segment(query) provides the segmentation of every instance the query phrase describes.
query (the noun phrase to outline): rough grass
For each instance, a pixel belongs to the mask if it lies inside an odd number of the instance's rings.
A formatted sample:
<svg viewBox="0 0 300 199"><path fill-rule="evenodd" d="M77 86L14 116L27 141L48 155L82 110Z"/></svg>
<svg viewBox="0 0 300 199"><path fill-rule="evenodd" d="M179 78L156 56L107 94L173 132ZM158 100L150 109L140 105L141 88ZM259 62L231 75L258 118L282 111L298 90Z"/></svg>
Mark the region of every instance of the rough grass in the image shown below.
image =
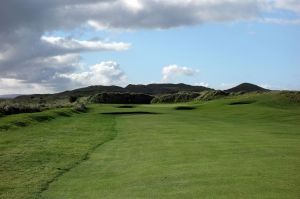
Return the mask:
<svg viewBox="0 0 300 199"><path fill-rule="evenodd" d="M151 103L155 104L156 103L176 103L189 102L193 100L199 96L200 94L201 93L191 92L180 92L178 93L170 94L166 94L158 96L152 99Z"/></svg>
<svg viewBox="0 0 300 199"><path fill-rule="evenodd" d="M35 104L28 104L12 103L7 100L0 103L0 113L3 115L10 115L14 114L27 113L40 112L42 109L39 105Z"/></svg>
<svg viewBox="0 0 300 199"><path fill-rule="evenodd" d="M0 132L0 199L25 199L40 198L40 194L44 191L48 189L48 185L56 180L65 173L70 171L82 162L87 160L93 151L102 144L110 140L115 136L113 127L115 119L111 116L102 116L92 111L88 114L75 114L66 110L63 112L54 110L54 111L43 113L44 115L31 114L29 115L18 114L19 119L25 121L18 127L12 128L6 131ZM32 120L36 121L35 125L27 122ZM56 113L67 117L56 117ZM46 122L41 122L50 118L53 120ZM27 127L22 128L24 122ZM53 119L51 117L57 118Z"/></svg>
<svg viewBox="0 0 300 199"><path fill-rule="evenodd" d="M175 105L152 105L136 106L134 112L158 112L163 114L131 114L105 115L99 113L120 112L120 109L110 105L95 105L91 107L89 112L68 117L59 117L51 121L8 130L0 133L0 198L47 198L51 199L108 198L218 198L224 199L239 198L247 199L260 198L299 198L300 194L300 109L299 104L276 94L250 94L201 103ZM255 103L245 104L238 106L228 106L229 103L255 99ZM179 106L192 106L197 108L192 110L175 110ZM123 112L129 112L127 108Z"/></svg>
<svg viewBox="0 0 300 199"><path fill-rule="evenodd" d="M67 117L80 112L71 109L69 108L62 108L60 109L54 109L36 113L25 113L13 115L6 116L1 118L0 121L0 134L2 130L3 131L13 128L13 129L17 127L23 126L27 126L37 124L44 121L48 121L58 117Z"/></svg>

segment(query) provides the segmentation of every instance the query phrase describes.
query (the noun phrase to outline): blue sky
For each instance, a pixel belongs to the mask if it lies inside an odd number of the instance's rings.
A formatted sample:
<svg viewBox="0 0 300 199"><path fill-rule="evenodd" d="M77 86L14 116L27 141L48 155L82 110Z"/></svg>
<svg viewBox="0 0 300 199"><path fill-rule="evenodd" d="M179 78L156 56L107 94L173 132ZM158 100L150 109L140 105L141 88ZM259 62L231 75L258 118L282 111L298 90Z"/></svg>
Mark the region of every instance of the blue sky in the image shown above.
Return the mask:
<svg viewBox="0 0 300 199"><path fill-rule="evenodd" d="M125 52L85 53L82 60L89 65L95 64L104 60L113 60L117 61L128 76L130 83L143 83L160 82L162 77L161 73L162 67L172 64L189 67L200 71L196 76L177 76L169 81L175 83L182 82L193 84L207 84L212 87L217 88L229 87L242 82L250 82L277 89L300 89L300 27L288 25L249 23L242 23L222 24L217 23L213 24L208 24L191 27L184 27L165 30L145 30L139 31L98 34L104 37L132 43L132 48Z"/></svg>
<svg viewBox="0 0 300 199"><path fill-rule="evenodd" d="M195 85L203 85L218 89L225 89L244 82L254 83L267 88L280 89L300 90L300 1L296 0L209 0L134 0L130 1L120 0L89 0L84 2L77 0L71 2L67 0L55 1L45 0L39 4L32 0L28 0L25 7L24 2L12 3L6 2L2 4L0 11L3 16L0 21L0 94L23 93L50 93L92 85L117 85L159 83L185 83ZM18 13L13 14L16 9Z"/></svg>

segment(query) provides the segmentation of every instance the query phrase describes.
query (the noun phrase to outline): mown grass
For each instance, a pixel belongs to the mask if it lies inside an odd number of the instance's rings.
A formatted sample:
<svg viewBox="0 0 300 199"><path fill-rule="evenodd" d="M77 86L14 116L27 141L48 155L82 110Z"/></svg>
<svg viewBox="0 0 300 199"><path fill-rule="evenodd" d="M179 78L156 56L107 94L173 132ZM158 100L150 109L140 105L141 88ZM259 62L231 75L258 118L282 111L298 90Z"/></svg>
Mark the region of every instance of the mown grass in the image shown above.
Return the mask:
<svg viewBox="0 0 300 199"><path fill-rule="evenodd" d="M134 108L119 108L114 105L92 105L90 112L70 117L63 117L29 127L12 129L0 134L0 164L1 171L0 192L2 198L47 198L51 199L108 198L235 198L300 198L300 106L294 101L289 101L284 97L271 94L251 94L201 103L162 105L141 105ZM131 112L144 113L148 112L160 114L127 114ZM187 106L194 108L184 110ZM101 113L118 113L113 115Z"/></svg>
<svg viewBox="0 0 300 199"><path fill-rule="evenodd" d="M291 104L292 108L279 108L276 104L267 106L263 105L270 96L266 96L261 99L253 95L248 95L241 99L232 98L198 105L195 110L176 110L177 105L154 105L137 108L138 110L158 112L162 114L152 115L119 115L116 120L118 135L113 141L98 149L92 154L90 159L69 172L57 181L50 185L49 190L43 193L43 198L201 198L299 198L300 194L300 123L300 109ZM244 104L240 106L228 105L234 101L243 101L249 98L256 99L256 103ZM101 111L116 110L109 107L102 107Z"/></svg>

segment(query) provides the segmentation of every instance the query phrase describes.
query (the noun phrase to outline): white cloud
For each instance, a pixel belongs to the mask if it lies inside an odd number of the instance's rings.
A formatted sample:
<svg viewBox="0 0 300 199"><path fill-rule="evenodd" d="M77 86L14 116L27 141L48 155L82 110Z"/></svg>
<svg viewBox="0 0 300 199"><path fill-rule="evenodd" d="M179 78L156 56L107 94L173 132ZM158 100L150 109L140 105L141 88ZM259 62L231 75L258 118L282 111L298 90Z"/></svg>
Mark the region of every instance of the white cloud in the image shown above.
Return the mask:
<svg viewBox="0 0 300 199"><path fill-rule="evenodd" d="M282 9L294 12L300 14L300 1L298 0L275 0L274 3L274 7L278 9Z"/></svg>
<svg viewBox="0 0 300 199"><path fill-rule="evenodd" d="M78 40L72 38L54 37L41 36L41 40L62 50L64 50L69 53L72 52L96 51L106 51L110 50L113 51L117 51L128 50L132 44L120 42L105 42L97 40L98 41Z"/></svg>
<svg viewBox="0 0 300 199"><path fill-rule="evenodd" d="M85 52L98 51L122 51L130 48L131 44L120 42L104 42L100 40L79 40L68 37L64 38L60 37L43 36L37 40L35 37L28 40L20 38L20 42L14 45L8 45L1 54L1 45L0 48L0 78L11 78L22 81L23 83L46 84L53 86L52 87L57 88L57 91L71 88L71 84L64 79L57 79L57 74L71 73L81 68L82 66L80 53Z"/></svg>
<svg viewBox="0 0 300 199"><path fill-rule="evenodd" d="M193 0L134 0L130 1L124 0L117 0L110 3L100 3L77 6L78 7L72 10L75 12L89 12L90 14L89 24L98 29L108 28L113 29L135 29L146 28L163 29L175 27L194 25L210 22L227 22L249 20L253 20L259 16L265 5L263 0Z"/></svg>
<svg viewBox="0 0 300 199"><path fill-rule="evenodd" d="M259 84L261 85L257 85L259 86L266 89L271 89L273 87L271 85L267 84Z"/></svg>
<svg viewBox="0 0 300 199"><path fill-rule="evenodd" d="M170 80L175 76L193 76L200 72L199 71L188 67L175 65L171 65L163 67L162 72L163 77L162 80L164 82L166 82Z"/></svg>
<svg viewBox="0 0 300 199"><path fill-rule="evenodd" d="M273 18L263 18L265 19L261 19L260 22L265 23L275 24L284 25L300 25L300 19L289 19Z"/></svg>
<svg viewBox="0 0 300 199"><path fill-rule="evenodd" d="M201 83L196 83L193 85L198 86L209 87L209 83L205 82L199 82Z"/></svg>
<svg viewBox="0 0 300 199"><path fill-rule="evenodd" d="M116 62L112 61L106 61L92 66L86 71L79 73L64 74L60 74L59 77L64 78L66 78L70 80L75 84L80 86L99 85L123 85L126 83L127 79L126 75L124 73Z"/></svg>
<svg viewBox="0 0 300 199"><path fill-rule="evenodd" d="M27 83L21 80L14 79L10 78L0 78L0 95L5 94L23 94L42 93L53 93L54 91L54 90L51 86L47 86L39 84L33 83Z"/></svg>
<svg viewBox="0 0 300 199"><path fill-rule="evenodd" d="M221 83L218 87L217 85L217 89L224 90L229 89L237 85L238 84L230 83Z"/></svg>
<svg viewBox="0 0 300 199"><path fill-rule="evenodd" d="M129 0L131 1L125 0L121 0L121 1L125 6L126 7L133 11L133 12L137 12L142 10L145 9L143 3L139 0Z"/></svg>
<svg viewBox="0 0 300 199"><path fill-rule="evenodd" d="M277 14L277 17L265 17L263 16L257 19L256 21L263 23L275 24L282 25L300 25L300 17L299 19L300 11L300 1L298 0L269 0L265 2L265 11L274 14L272 15ZM286 15L288 14L281 11L287 11L290 15ZM293 15L295 16L291 15L290 14L295 14Z"/></svg>

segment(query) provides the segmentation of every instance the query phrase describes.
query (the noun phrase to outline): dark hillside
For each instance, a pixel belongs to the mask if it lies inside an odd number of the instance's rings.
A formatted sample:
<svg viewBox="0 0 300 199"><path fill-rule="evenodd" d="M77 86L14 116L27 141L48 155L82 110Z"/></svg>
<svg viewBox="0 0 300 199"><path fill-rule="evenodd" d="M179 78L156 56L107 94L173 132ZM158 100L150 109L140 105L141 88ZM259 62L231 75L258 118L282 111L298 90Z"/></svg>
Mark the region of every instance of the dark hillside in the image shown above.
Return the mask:
<svg viewBox="0 0 300 199"><path fill-rule="evenodd" d="M182 91L200 92L206 90L212 90L212 89L200 86L194 86L183 84L151 84L147 85L129 85L124 88L117 86L91 86L63 92L59 93L51 94L40 94L24 95L16 97L14 101L29 102L33 102L40 103L46 101L48 102L60 100L67 100L70 96L81 97L88 97L100 93L108 92L129 93L139 93L151 95L169 94L173 93L184 92Z"/></svg>
<svg viewBox="0 0 300 199"><path fill-rule="evenodd" d="M233 92L233 93L240 92L246 92L244 93L253 92L266 92L271 90L266 89L256 85L248 83L243 83L239 85L230 89L226 90L223 91L230 93Z"/></svg>
<svg viewBox="0 0 300 199"><path fill-rule="evenodd" d="M201 92L207 90L214 90L209 88L201 86L195 86L184 84L180 83L182 84L159 84L139 85L133 85L131 84L124 88L128 92L137 93L141 93L154 95L167 94L171 94L181 92L189 92L187 91L194 92Z"/></svg>
<svg viewBox="0 0 300 199"><path fill-rule="evenodd" d="M144 94L126 93L120 93L104 92L106 93L101 93L91 96L88 101L92 103L114 104L150 104L150 103L153 98L153 96L148 95Z"/></svg>

